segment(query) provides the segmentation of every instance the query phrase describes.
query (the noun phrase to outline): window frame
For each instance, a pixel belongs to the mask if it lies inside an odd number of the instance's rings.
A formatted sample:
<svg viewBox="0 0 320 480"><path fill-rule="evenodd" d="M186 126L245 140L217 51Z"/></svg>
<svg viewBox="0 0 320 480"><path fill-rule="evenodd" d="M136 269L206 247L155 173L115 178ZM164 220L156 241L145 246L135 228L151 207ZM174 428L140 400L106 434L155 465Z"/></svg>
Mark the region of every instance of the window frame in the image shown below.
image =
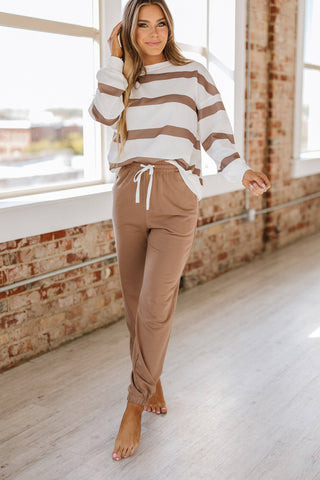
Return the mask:
<svg viewBox="0 0 320 480"><path fill-rule="evenodd" d="M100 128L102 166L104 166L104 174L103 181L98 184L81 186L75 184L70 188L56 189L49 192L28 194L0 199L0 224L5 227L0 229L0 242L10 241L19 238L46 233L76 226L110 220L112 216L112 192L114 175L107 167L107 150L112 138L113 133L110 128L98 123L96 128ZM235 0L236 9L235 16L236 20L235 43L235 90L234 103L235 115L234 134L239 153L243 157L245 118L245 88L246 78L245 73L246 51L246 0ZM106 38L121 16L121 0L99 0L99 30L95 31L96 37L100 43L100 66L104 65L110 53ZM222 175L210 174L204 176L204 183L203 198L245 189L242 185L229 183ZM198 51L198 47L187 45ZM209 6L210 0L207 0Z"/></svg>
<svg viewBox="0 0 320 480"><path fill-rule="evenodd" d="M291 175L293 178L297 178L320 173L320 158L301 158L301 139L302 117L302 96L303 78L304 68L310 68L310 65L304 61L305 24L305 0L299 0L298 4L297 21L297 33L296 56L295 94L294 109L293 149L293 157L291 161L292 166Z"/></svg>

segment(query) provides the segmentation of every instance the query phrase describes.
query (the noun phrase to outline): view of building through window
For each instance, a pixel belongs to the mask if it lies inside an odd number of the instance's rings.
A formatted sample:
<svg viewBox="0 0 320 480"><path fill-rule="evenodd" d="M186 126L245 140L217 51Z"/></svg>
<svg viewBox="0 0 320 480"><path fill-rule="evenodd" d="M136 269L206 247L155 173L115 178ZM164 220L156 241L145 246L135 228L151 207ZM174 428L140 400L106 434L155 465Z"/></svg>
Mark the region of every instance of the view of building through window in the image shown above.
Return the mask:
<svg viewBox="0 0 320 480"><path fill-rule="evenodd" d="M87 110L93 88L94 48L93 39L26 29L2 26L0 30L0 44L7 47L0 50L0 62L3 67L0 82L2 93L0 103L0 195L32 191L42 188L93 182L101 179L101 167L95 155L95 134L93 122L88 116ZM43 3L49 3L35 0L28 2L19 1L5 2L0 1L0 10L3 2L11 7L8 13L49 16L48 11L55 20L60 20L58 13L65 12L62 20L71 19L72 2L74 8L76 1L70 2L70 8L58 8L60 2L49 2L51 6L44 15ZM74 18L81 20L81 12L84 21L92 6L92 0L78 2L77 13ZM54 4L57 8L54 15Z"/></svg>

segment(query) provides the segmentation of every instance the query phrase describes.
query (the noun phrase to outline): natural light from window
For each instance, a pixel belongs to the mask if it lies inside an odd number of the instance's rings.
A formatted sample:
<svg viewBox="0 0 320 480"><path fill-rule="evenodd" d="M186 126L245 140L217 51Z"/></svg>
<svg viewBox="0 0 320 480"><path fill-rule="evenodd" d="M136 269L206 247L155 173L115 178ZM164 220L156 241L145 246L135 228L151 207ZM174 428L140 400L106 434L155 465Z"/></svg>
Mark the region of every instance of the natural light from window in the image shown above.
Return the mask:
<svg viewBox="0 0 320 480"><path fill-rule="evenodd" d="M93 88L94 48L94 40L90 38L9 27L0 27L0 44L7 47L0 50L0 62L3 67L0 79L1 92L5 92L0 101L0 189L1 195L22 191L26 192L45 187L77 184L98 181L101 177L101 166L95 157L95 137L94 126L87 115L87 108ZM0 10L10 13L40 17L51 20L77 22L88 25L93 23L92 0L63 2L62 0L51 2L40 0L14 0L7 2L0 0Z"/></svg>

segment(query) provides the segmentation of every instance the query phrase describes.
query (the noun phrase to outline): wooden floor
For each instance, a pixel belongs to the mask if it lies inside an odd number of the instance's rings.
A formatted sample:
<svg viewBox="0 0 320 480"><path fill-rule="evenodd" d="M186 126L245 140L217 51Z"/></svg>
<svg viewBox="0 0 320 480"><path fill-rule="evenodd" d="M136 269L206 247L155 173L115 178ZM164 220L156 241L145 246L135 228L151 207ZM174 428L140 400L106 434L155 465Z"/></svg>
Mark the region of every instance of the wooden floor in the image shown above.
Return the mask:
<svg viewBox="0 0 320 480"><path fill-rule="evenodd" d="M128 333L124 321L94 332L0 375L1 414L0 427L0 478L14 480L212 480L320 480L320 237L319 233L179 295L177 309L162 376L162 381L168 408L166 417L143 412L141 442L134 456L116 463L111 458L114 442L125 406L130 373Z"/></svg>

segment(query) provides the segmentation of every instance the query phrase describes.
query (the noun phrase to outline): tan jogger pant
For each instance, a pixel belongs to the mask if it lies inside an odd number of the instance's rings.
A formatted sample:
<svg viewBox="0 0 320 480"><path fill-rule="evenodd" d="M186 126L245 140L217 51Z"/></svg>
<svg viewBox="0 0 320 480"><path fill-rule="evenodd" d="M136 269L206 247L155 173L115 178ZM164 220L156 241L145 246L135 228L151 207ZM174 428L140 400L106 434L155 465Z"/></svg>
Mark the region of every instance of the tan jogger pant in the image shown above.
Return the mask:
<svg viewBox="0 0 320 480"><path fill-rule="evenodd" d="M121 286L124 301L126 322L130 333L130 351L132 363L131 382L128 388L128 401L144 406L150 397L154 394L157 382L161 374L171 331L172 321L176 305L181 275L190 254L196 231L198 211L198 198L184 182L177 167L164 161L153 164L141 160L122 167L117 176L113 189L113 201L112 214Z"/></svg>

